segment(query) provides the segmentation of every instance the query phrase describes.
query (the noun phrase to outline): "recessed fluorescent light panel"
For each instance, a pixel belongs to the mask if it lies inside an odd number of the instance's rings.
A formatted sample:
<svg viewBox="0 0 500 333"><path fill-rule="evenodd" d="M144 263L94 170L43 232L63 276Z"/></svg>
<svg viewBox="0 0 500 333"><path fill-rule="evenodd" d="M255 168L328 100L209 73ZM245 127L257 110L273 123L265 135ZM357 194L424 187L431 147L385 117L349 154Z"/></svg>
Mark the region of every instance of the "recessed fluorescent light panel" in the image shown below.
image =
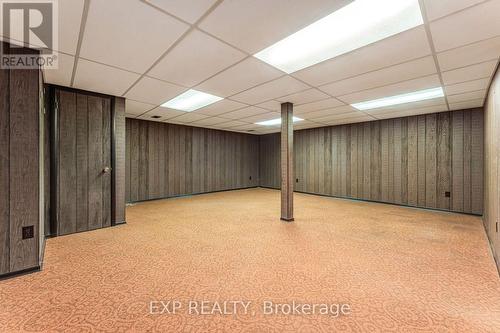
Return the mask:
<svg viewBox="0 0 500 333"><path fill-rule="evenodd" d="M198 109L222 100L223 98L202 92L192 89L191 89L176 97L161 105L163 107L189 112L194 111Z"/></svg>
<svg viewBox="0 0 500 333"><path fill-rule="evenodd" d="M274 119L266 121L255 123L258 125L270 126L275 125L280 125L281 123L281 118L276 118L278 119ZM300 121L304 120L302 119L297 117L293 117L293 121L294 123Z"/></svg>
<svg viewBox="0 0 500 333"><path fill-rule="evenodd" d="M444 91L440 86L439 88L428 89L410 93L369 101L353 104L351 106L359 110L366 110L379 108L391 106L408 103L426 100L444 97Z"/></svg>
<svg viewBox="0 0 500 333"><path fill-rule="evenodd" d="M299 70L338 56L410 29L423 24L423 20L418 0L356 0L348 5L317 21L254 55L259 59L287 73L292 73Z"/></svg>

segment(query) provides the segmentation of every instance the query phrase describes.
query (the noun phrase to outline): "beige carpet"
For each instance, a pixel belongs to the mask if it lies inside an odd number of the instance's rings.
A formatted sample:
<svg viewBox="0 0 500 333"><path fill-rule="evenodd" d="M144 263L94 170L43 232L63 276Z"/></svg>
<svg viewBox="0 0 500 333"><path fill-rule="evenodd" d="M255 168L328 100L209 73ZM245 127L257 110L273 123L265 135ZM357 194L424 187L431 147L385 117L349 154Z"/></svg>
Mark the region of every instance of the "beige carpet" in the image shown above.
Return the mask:
<svg viewBox="0 0 500 333"><path fill-rule="evenodd" d="M480 218L470 216L413 209L381 204L357 202L295 193L296 221L289 224L279 221L279 191L250 189L143 203L127 208L127 225L51 239L47 241L43 272L0 281L0 332L36 331L57 332L389 332L500 332L500 280L489 250ZM347 304L350 310L341 315L325 314L264 314L263 301L290 304L295 301L301 304ZM188 301L231 301L251 301L248 313L225 314L199 315L188 312ZM159 313L156 301L178 300L182 306L175 314Z"/></svg>

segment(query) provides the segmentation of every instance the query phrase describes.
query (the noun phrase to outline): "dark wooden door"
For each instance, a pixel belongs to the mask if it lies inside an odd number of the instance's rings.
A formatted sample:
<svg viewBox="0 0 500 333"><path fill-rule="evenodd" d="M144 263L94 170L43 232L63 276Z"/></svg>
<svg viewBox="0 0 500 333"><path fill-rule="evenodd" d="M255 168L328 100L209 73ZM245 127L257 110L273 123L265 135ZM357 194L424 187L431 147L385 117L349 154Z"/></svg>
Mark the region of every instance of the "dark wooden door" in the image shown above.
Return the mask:
<svg viewBox="0 0 500 333"><path fill-rule="evenodd" d="M111 225L111 181L112 177L111 162L111 98L97 96L66 90L58 89L55 93L55 106L58 119L58 173L57 234L61 235L107 227Z"/></svg>

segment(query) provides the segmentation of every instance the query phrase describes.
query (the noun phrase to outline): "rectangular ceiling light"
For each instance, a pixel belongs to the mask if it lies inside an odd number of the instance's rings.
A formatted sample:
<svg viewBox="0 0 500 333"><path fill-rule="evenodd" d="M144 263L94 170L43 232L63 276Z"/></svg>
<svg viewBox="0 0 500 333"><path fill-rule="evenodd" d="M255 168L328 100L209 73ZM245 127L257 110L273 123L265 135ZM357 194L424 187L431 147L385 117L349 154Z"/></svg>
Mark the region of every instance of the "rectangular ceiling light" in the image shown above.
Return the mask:
<svg viewBox="0 0 500 333"><path fill-rule="evenodd" d="M338 56L410 29L423 24L423 20L418 0L356 0L348 5L317 21L254 55L259 59L287 73L292 73L299 70Z"/></svg>
<svg viewBox="0 0 500 333"><path fill-rule="evenodd" d="M196 110L219 101L223 99L223 98L202 92L192 89L189 90L174 98L161 105L163 107L189 112Z"/></svg>
<svg viewBox="0 0 500 333"><path fill-rule="evenodd" d="M369 101L353 104L351 106L359 110L366 110L379 108L391 106L408 103L444 97L444 90L440 87L438 88L428 89L410 93L383 98L375 100Z"/></svg>
<svg viewBox="0 0 500 333"><path fill-rule="evenodd" d="M276 118L278 119L274 119L261 122L255 123L258 125L270 126L275 125L280 125L281 123L281 118ZM300 121L304 120L302 119L297 117L293 117L293 121L294 123Z"/></svg>

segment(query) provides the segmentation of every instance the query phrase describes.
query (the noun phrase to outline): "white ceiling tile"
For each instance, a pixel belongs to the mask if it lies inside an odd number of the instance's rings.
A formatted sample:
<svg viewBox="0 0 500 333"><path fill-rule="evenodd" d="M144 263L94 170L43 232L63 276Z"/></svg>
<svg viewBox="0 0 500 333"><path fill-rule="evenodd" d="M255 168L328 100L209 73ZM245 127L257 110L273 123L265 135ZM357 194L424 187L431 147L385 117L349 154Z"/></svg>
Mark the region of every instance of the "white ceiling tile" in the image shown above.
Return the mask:
<svg viewBox="0 0 500 333"><path fill-rule="evenodd" d="M228 119L217 117L208 117L203 119L194 121L192 124L192 125L203 126L211 126L223 123L228 121Z"/></svg>
<svg viewBox="0 0 500 333"><path fill-rule="evenodd" d="M242 119L240 119L248 123L252 123L254 124L258 122L261 122L269 120L276 119L281 117L281 114L277 112L268 112L264 113L252 116Z"/></svg>
<svg viewBox="0 0 500 333"><path fill-rule="evenodd" d="M460 94L446 96L450 104L465 102L473 100L484 99L486 95L487 90L478 90L480 91L476 91Z"/></svg>
<svg viewBox="0 0 500 333"><path fill-rule="evenodd" d="M139 74L132 73L115 68L81 59L79 58L73 87L81 89L116 96L120 96L139 78Z"/></svg>
<svg viewBox="0 0 500 333"><path fill-rule="evenodd" d="M330 96L319 90L314 88L307 90L289 95L283 97L277 98L278 101L283 102L289 102L294 104L294 107L303 104L328 99Z"/></svg>
<svg viewBox="0 0 500 333"><path fill-rule="evenodd" d="M168 108L158 107L146 113L139 117L139 119L146 119L150 120L152 116L161 116L160 121L161 121L179 116L185 114L186 112L170 109Z"/></svg>
<svg viewBox="0 0 500 333"><path fill-rule="evenodd" d="M228 128L232 128L240 126L247 124L246 122L236 120L233 120L223 123L217 125L218 127L226 129Z"/></svg>
<svg viewBox="0 0 500 333"><path fill-rule="evenodd" d="M225 118L232 119L240 120L240 119L265 113L268 113L268 110L260 108L254 106L250 106L245 108L234 111L220 115L220 116Z"/></svg>
<svg viewBox="0 0 500 333"><path fill-rule="evenodd" d="M72 55L76 54L77 47L83 11L84 5L84 0L74 0L70 1L58 1L58 32L59 44L58 51L64 52Z"/></svg>
<svg viewBox="0 0 500 333"><path fill-rule="evenodd" d="M297 114L297 116L309 119L315 119L340 114L344 114L352 112L357 112L359 111L349 105L345 105L343 106L328 109L324 109L310 112L302 114Z"/></svg>
<svg viewBox="0 0 500 333"><path fill-rule="evenodd" d="M500 1L488 1L478 5L431 23L430 27L435 47L437 52L454 48L464 45L500 35L500 27L498 14L500 11Z"/></svg>
<svg viewBox="0 0 500 333"><path fill-rule="evenodd" d="M484 90L488 88L490 81L489 77L486 79L482 79L470 81L465 82L448 86L444 87L447 95L452 95L461 94L467 92L482 90Z"/></svg>
<svg viewBox="0 0 500 333"><path fill-rule="evenodd" d="M188 88L181 87L173 84L147 77L143 77L136 85L129 90L125 96L127 98L143 102L157 105L162 104L184 92Z"/></svg>
<svg viewBox="0 0 500 333"><path fill-rule="evenodd" d="M367 114L357 111L354 111L350 112L337 114L333 114L331 115L318 118L314 118L314 121L325 123L329 123L333 121L342 120L353 118L366 117L370 118Z"/></svg>
<svg viewBox="0 0 500 333"><path fill-rule="evenodd" d="M80 53L81 57L140 73L146 71L190 26L161 12L146 4L136 0L92 0L90 4L88 16Z"/></svg>
<svg viewBox="0 0 500 333"><path fill-rule="evenodd" d="M156 107L154 105L137 101L129 99L126 99L126 104L125 109L126 113L133 115L140 115Z"/></svg>
<svg viewBox="0 0 500 333"><path fill-rule="evenodd" d="M261 126L253 124L244 124L239 126L233 127L230 129L235 130L244 131L255 130L259 129Z"/></svg>
<svg viewBox="0 0 500 333"><path fill-rule="evenodd" d="M355 92L387 85L436 73L437 71L433 57L429 56L420 59L397 65L354 77L325 85L320 87L320 89L334 96L339 96Z"/></svg>
<svg viewBox="0 0 500 333"><path fill-rule="evenodd" d="M227 99L224 99L220 101L212 104L200 109L194 111L194 112L198 113L207 114L205 115L215 116L246 107L248 105Z"/></svg>
<svg viewBox="0 0 500 333"><path fill-rule="evenodd" d="M265 102L257 104L256 106L259 107L264 108L271 111L281 112L281 102L274 100L270 100ZM295 105L294 108L295 110Z"/></svg>
<svg viewBox="0 0 500 333"><path fill-rule="evenodd" d="M370 110L363 111L366 113L374 116L389 113L403 112L424 109L429 109L434 107L438 107L442 111L446 110L446 101L444 97L434 99L415 102L398 105L391 106L383 108L379 108ZM444 109L442 108L443 104L445 107Z"/></svg>
<svg viewBox="0 0 500 333"><path fill-rule="evenodd" d="M442 73L443 80L445 85L449 85L466 81L490 77L492 76L495 70L497 65L497 60L490 61L462 68L445 72Z"/></svg>
<svg viewBox="0 0 500 333"><path fill-rule="evenodd" d="M217 0L191 0L187 1L171 0L145 0L148 2L162 9L167 12L184 20L190 23L195 23Z"/></svg>
<svg viewBox="0 0 500 333"><path fill-rule="evenodd" d="M337 10L351 2L351 0L271 0L234 0L223 2L199 24L200 28L252 54L261 50Z"/></svg>
<svg viewBox="0 0 500 333"><path fill-rule="evenodd" d="M428 18L431 22L436 19L466 8L485 1L486 0L424 0Z"/></svg>
<svg viewBox="0 0 500 333"><path fill-rule="evenodd" d="M349 53L318 64L292 74L294 76L314 86L318 86L372 71L411 60L430 55L431 51L426 33L424 27L418 27L407 31L359 49Z"/></svg>
<svg viewBox="0 0 500 333"><path fill-rule="evenodd" d="M166 123L171 124L181 125L185 125L185 123L180 121L177 121L176 118L171 118L163 121Z"/></svg>
<svg viewBox="0 0 500 333"><path fill-rule="evenodd" d="M312 128L323 127L325 126L325 124L311 121L306 120L302 120L304 121L296 122L293 126L294 130L299 130Z"/></svg>
<svg viewBox="0 0 500 333"><path fill-rule="evenodd" d="M262 129L258 130L258 133L262 135L278 133L280 132L280 128L270 128L266 129Z"/></svg>
<svg viewBox="0 0 500 333"><path fill-rule="evenodd" d="M287 75L278 79L263 84L233 96L232 95L232 99L249 104L257 104L265 101L297 92L307 89L308 87L307 85L297 80L292 77Z"/></svg>
<svg viewBox="0 0 500 333"><path fill-rule="evenodd" d="M441 105L431 106L423 108L405 110L401 111L385 111L378 113L372 113L373 116L378 119L387 119L403 117L413 116L432 113L443 112L448 111L447 105L443 104Z"/></svg>
<svg viewBox="0 0 500 333"><path fill-rule="evenodd" d="M352 124L356 123L373 121L377 119L374 119L374 118L367 115L362 115L355 117L351 117L336 119L334 119L330 121L324 122L325 125L332 126L348 124Z"/></svg>
<svg viewBox="0 0 500 333"><path fill-rule="evenodd" d="M294 113L298 115L314 111L322 110L326 109L335 108L344 105L344 103L334 98L330 98L328 99L327 99L315 102L294 106Z"/></svg>
<svg viewBox="0 0 500 333"><path fill-rule="evenodd" d="M494 38L469 45L437 54L438 60L442 71L447 71L453 69L467 66L491 60L498 60L500 53L500 36L495 38Z"/></svg>
<svg viewBox="0 0 500 333"><path fill-rule="evenodd" d="M455 110L460 110L483 107L485 99L479 99L478 100L474 100L470 101L455 103L450 104L450 110L454 111Z"/></svg>
<svg viewBox="0 0 500 333"><path fill-rule="evenodd" d="M50 68L46 69L44 67L44 77L45 83L55 84L58 85L65 86L69 87L71 85L71 81L74 64L74 58L75 57L60 53L56 53L58 58L58 68L54 69Z"/></svg>
<svg viewBox="0 0 500 333"><path fill-rule="evenodd" d="M189 113L184 113L184 114L170 119L175 119L175 121L185 123L190 123L195 121L199 121L209 117L207 115L199 114L191 112L187 112Z"/></svg>
<svg viewBox="0 0 500 333"><path fill-rule="evenodd" d="M223 97L227 97L244 90L274 79L283 75L284 73L268 65L253 57L249 57L243 61L233 66L211 78L197 86L195 89Z"/></svg>
<svg viewBox="0 0 500 333"><path fill-rule="evenodd" d="M195 85L246 57L245 54L198 30L193 30L160 61L148 74L149 76L190 87Z"/></svg>
<svg viewBox="0 0 500 333"><path fill-rule="evenodd" d="M363 91L339 97L339 99L349 104L366 101L387 97L408 93L421 90L440 87L441 85L438 75L433 75L425 77L402 82L378 88Z"/></svg>

